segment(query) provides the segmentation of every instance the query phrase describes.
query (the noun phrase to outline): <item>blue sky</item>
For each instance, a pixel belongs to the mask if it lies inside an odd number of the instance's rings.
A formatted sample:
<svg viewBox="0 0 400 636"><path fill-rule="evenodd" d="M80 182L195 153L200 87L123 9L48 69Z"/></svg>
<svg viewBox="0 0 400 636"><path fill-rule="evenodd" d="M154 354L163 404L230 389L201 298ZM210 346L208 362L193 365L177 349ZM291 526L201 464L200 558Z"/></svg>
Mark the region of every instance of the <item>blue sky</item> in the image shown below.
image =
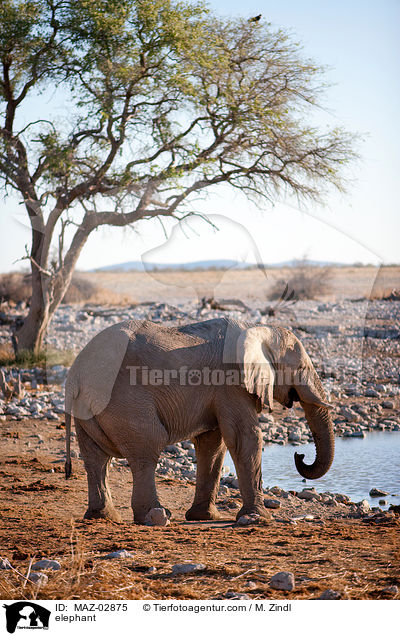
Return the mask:
<svg viewBox="0 0 400 636"><path fill-rule="evenodd" d="M176 232L172 250L160 249L162 260L172 262L225 258L241 258L241 242L236 231L229 232L229 218L244 225L255 242L264 262L277 262L306 255L311 259L345 262L399 262L399 224L398 181L400 146L398 116L400 109L400 41L398 37L400 22L400 4L397 0L369 1L354 0L329 2L314 0L276 0L262 1L214 0L208 5L219 14L252 16L262 12L264 20L291 31L295 39L303 43L305 55L330 68L325 79L334 85L328 89L324 98L324 106L330 111L318 114L317 119L321 126L343 126L350 130L364 133L365 138L359 149L361 160L350 175L354 180L347 195L330 194L324 206L302 206L301 210L288 204L264 205L260 211L241 195L222 188L201 205L204 213L224 215L227 220L216 235L207 224L196 224L196 237L200 232L200 240L190 241L190 232ZM134 230L106 229L92 235L81 256L78 265L80 269L92 269L108 264L140 259L142 254L150 249L157 261L157 247L166 241L158 221L145 221ZM0 203L0 272L21 267L13 262L24 254L24 246L30 242L30 231L21 222L21 208L11 198ZM173 230L173 222L166 225L168 234Z"/></svg>

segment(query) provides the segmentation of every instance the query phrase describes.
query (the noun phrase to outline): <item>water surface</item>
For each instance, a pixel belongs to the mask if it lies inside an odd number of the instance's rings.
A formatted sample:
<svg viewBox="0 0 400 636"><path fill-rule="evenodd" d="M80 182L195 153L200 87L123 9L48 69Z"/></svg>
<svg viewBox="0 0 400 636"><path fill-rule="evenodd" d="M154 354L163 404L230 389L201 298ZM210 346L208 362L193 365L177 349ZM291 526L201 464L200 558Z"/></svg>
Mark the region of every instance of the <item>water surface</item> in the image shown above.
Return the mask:
<svg viewBox="0 0 400 636"><path fill-rule="evenodd" d="M294 465L294 452L305 453L305 463L312 463L315 456L315 448L313 443L296 446L290 444L283 446L273 444L266 446L263 452L262 470L264 487L278 486L286 490L300 490L305 487L314 486L321 493L327 491L346 494L356 503L366 498L372 506L377 506L379 499L369 497L369 491L374 487L390 493L385 498L389 504L400 504L400 432L368 432L365 438L336 438L335 458L331 468L325 476L318 480L303 482ZM227 454L225 463L235 473L231 457Z"/></svg>

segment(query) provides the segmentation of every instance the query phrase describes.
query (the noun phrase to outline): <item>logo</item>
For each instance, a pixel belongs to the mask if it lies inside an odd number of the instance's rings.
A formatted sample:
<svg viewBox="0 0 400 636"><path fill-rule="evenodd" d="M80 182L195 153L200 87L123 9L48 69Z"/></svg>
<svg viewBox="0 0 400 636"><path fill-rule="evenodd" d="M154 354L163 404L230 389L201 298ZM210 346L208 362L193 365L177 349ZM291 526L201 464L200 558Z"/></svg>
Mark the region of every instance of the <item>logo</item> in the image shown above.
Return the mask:
<svg viewBox="0 0 400 636"><path fill-rule="evenodd" d="M48 629L49 621L51 612L47 609L35 603L27 601L20 601L7 605L3 605L6 611L6 626L7 630L10 634L14 633L16 629Z"/></svg>

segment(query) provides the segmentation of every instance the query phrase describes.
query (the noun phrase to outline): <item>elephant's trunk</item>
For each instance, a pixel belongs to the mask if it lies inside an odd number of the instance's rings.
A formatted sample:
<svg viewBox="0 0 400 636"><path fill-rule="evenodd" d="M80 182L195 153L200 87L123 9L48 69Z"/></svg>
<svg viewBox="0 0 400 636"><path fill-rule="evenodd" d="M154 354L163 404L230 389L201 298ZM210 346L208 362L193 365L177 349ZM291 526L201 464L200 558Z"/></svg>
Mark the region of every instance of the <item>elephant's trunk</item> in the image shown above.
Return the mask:
<svg viewBox="0 0 400 636"><path fill-rule="evenodd" d="M334 455L334 437L332 420L328 409L324 407L308 404L300 402L311 430L316 448L316 457L313 463L308 465L303 462L304 454L295 453L294 459L296 467L301 476L307 479L317 479L323 476L329 469L333 461Z"/></svg>

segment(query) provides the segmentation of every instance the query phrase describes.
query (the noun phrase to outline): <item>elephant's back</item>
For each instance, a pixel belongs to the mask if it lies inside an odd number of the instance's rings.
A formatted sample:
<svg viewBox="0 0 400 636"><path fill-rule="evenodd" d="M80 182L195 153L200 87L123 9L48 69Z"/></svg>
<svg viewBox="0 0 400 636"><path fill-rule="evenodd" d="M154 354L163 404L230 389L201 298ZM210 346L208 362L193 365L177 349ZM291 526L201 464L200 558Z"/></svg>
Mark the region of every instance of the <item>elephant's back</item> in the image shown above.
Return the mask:
<svg viewBox="0 0 400 636"><path fill-rule="evenodd" d="M201 339L205 342L209 342L214 345L226 339L227 333L236 332L239 334L246 325L233 319L223 317L225 318L216 318L204 321L187 324L179 327L178 330L182 334Z"/></svg>
<svg viewBox="0 0 400 636"><path fill-rule="evenodd" d="M131 333L128 345L127 357L131 364L142 364L156 365L157 361L169 362L172 369L175 363L183 364L195 361L206 364L221 363L230 343L235 343L237 338L243 329L243 324L229 318L216 318L207 321L195 322L177 326L165 326L148 320L130 327L135 329L135 334Z"/></svg>

